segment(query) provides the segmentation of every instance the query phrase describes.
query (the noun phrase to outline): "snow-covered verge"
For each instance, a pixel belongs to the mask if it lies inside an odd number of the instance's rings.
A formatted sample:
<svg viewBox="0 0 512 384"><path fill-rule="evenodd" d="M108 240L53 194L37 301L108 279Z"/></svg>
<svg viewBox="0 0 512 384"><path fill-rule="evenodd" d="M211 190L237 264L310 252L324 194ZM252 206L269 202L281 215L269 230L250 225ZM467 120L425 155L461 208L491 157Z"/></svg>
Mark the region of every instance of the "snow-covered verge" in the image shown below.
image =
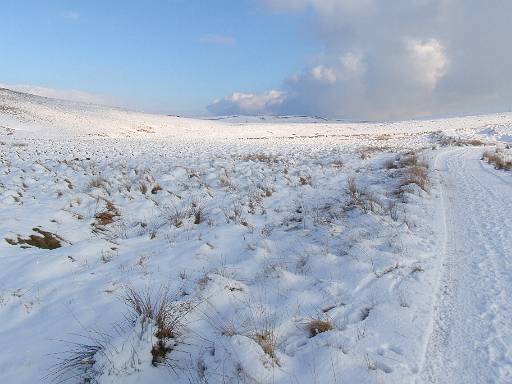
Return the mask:
<svg viewBox="0 0 512 384"><path fill-rule="evenodd" d="M0 235L0 382L23 383L50 381L117 383L161 382L226 383L408 383L418 376L425 356L441 259L437 179L433 160L442 146L491 144L510 133L509 115L413 123L365 124L242 125L154 116L85 105L75 105L4 91L0 113Z"/></svg>
<svg viewBox="0 0 512 384"><path fill-rule="evenodd" d="M481 159L485 161L489 164L493 165L496 170L504 170L508 171L512 170L512 152L509 145L503 147L498 147L493 150L489 150L484 152Z"/></svg>

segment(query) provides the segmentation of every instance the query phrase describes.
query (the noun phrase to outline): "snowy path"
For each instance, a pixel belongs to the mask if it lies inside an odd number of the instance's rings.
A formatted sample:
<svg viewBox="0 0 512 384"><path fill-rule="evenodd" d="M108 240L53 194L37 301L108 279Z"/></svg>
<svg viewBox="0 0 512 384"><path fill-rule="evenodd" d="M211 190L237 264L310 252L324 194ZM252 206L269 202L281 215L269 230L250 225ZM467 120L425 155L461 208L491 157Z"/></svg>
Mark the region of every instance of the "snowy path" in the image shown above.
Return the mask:
<svg viewBox="0 0 512 384"><path fill-rule="evenodd" d="M512 383L512 176L492 168L480 161L481 150L469 149L459 149L442 154L437 160L436 168L443 174L442 207L444 213L445 257L441 272L440 282L432 332L427 349L420 383Z"/></svg>

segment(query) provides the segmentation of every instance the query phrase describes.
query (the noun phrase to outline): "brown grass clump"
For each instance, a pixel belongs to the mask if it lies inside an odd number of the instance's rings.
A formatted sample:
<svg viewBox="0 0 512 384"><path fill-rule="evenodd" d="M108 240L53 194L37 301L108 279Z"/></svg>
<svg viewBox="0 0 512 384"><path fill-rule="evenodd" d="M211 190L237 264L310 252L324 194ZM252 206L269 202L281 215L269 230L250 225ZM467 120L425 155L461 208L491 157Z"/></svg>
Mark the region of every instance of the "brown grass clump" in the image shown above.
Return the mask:
<svg viewBox="0 0 512 384"><path fill-rule="evenodd" d="M358 189L356 181L354 177L350 176L347 181L347 191L350 196L354 198L357 194L358 193Z"/></svg>
<svg viewBox="0 0 512 384"><path fill-rule="evenodd" d="M149 351L152 355L152 362L154 366L163 365L176 372L177 364L170 356L171 352L178 352L177 347L183 340L185 316L194 308L190 302L179 302L175 300L175 296L170 296L168 289L162 288L153 294L148 290L139 292L131 288L127 288L123 297L130 310L127 319L132 326L140 321L144 329L151 330L156 340ZM44 378L59 383L67 382L96 383L98 377L107 371L111 372L114 367L108 350L111 345L112 336L105 333L87 329L87 335L83 336L86 340L82 343L67 343L72 347L63 353L64 357L58 359L58 363L50 368L48 375ZM132 348L132 359L137 359L137 354L145 351L137 351ZM125 329L118 323L116 328L120 330Z"/></svg>
<svg viewBox="0 0 512 384"><path fill-rule="evenodd" d="M157 194L158 192L163 190L161 186L158 184L156 184L151 190L151 194Z"/></svg>
<svg viewBox="0 0 512 384"><path fill-rule="evenodd" d="M19 108L8 105L2 104L0 104L0 112L15 115L19 115L23 114L23 110Z"/></svg>
<svg viewBox="0 0 512 384"><path fill-rule="evenodd" d="M100 176L97 176L90 180L89 184L89 188L99 188L105 186L105 185L107 182L108 181L104 178Z"/></svg>
<svg viewBox="0 0 512 384"><path fill-rule="evenodd" d="M186 209L182 207L173 206L171 207L166 207L165 210L165 216L167 219L170 225L173 226L177 228L181 227L188 216L188 213Z"/></svg>
<svg viewBox="0 0 512 384"><path fill-rule="evenodd" d="M347 187L346 189L350 199L348 203L348 207L358 207L366 213L371 212L375 214L382 214L385 210L382 201L373 193L357 185L355 178L351 176L347 181Z"/></svg>
<svg viewBox="0 0 512 384"><path fill-rule="evenodd" d="M148 290L141 293L131 288L127 288L124 300L130 309L132 321L135 322L140 319L153 323L155 327L154 335L157 339L151 350L153 366L164 365L174 369L175 367L174 361L169 356L182 341L185 326L184 322L186 315L194 308L190 302L180 302L175 300L166 289L160 289L157 293L152 295Z"/></svg>
<svg viewBox="0 0 512 384"><path fill-rule="evenodd" d="M16 240L6 238L5 241L11 245L22 245L22 247L30 246L42 249L46 249L51 250L56 249L61 247L61 243L60 239L56 234L42 230L38 228L33 228L33 231L38 233L40 235L30 235L29 238L23 239L18 235Z"/></svg>
<svg viewBox="0 0 512 384"><path fill-rule="evenodd" d="M494 165L495 169L507 170L508 171L512 169L512 160L507 160L505 157L504 153L501 151L497 150L494 152L487 151L483 153L482 158L482 159L490 164Z"/></svg>
<svg viewBox="0 0 512 384"><path fill-rule="evenodd" d="M398 165L395 159L389 159L384 163L384 167L389 170L393 169L397 169L398 167Z"/></svg>
<svg viewBox="0 0 512 384"><path fill-rule="evenodd" d="M399 168L403 168L403 176L398 189L397 194L400 195L404 192L404 187L414 184L427 193L429 191L430 185L428 170L428 164L419 160L417 154L413 153L406 156L399 160Z"/></svg>
<svg viewBox="0 0 512 384"><path fill-rule="evenodd" d="M482 146L486 143L481 140L476 138L470 139L466 139L458 137L449 136L441 132L438 132L433 135L437 140L438 144L443 147L452 146L456 146L460 147L465 146Z"/></svg>
<svg viewBox="0 0 512 384"><path fill-rule="evenodd" d="M191 206L188 212L188 215L193 218L195 226L196 225L203 223L206 219L206 214L204 206L198 201L192 201Z"/></svg>
<svg viewBox="0 0 512 384"><path fill-rule="evenodd" d="M371 156L371 152L368 150L363 149L363 150L360 151L360 158L363 160L369 159Z"/></svg>
<svg viewBox="0 0 512 384"><path fill-rule="evenodd" d="M426 167L422 166L414 165L416 166L409 167L406 171L404 176L401 182L401 186L412 185L410 184L415 184L419 187L424 191L428 192L429 188L428 172Z"/></svg>
<svg viewBox="0 0 512 384"><path fill-rule="evenodd" d="M314 337L319 334L322 333L332 330L334 328L332 324L329 320L324 320L316 319L311 321L307 324L307 328L309 332L310 338Z"/></svg>
<svg viewBox="0 0 512 384"><path fill-rule="evenodd" d="M254 154L248 154L242 157L243 162L244 161L261 162L268 164L269 165L279 162L276 156L263 153L256 153Z"/></svg>
<svg viewBox="0 0 512 384"><path fill-rule="evenodd" d="M420 162L420 161L416 153L410 153L409 155L402 157L399 161L399 165L401 168L405 168L420 165L418 164L425 165Z"/></svg>
<svg viewBox="0 0 512 384"><path fill-rule="evenodd" d="M98 227L99 226L104 226L110 224L114 222L116 218L120 216L120 214L117 208L111 202L107 201L106 200L106 204L105 211L100 212L95 215L96 223L94 223L94 226Z"/></svg>
<svg viewBox="0 0 512 384"><path fill-rule="evenodd" d="M312 181L312 179L311 175L301 175L299 178L299 183L301 186L310 185L311 185Z"/></svg>
<svg viewBox="0 0 512 384"><path fill-rule="evenodd" d="M482 141L478 139L472 139L467 141L467 144L471 146L483 146L485 143Z"/></svg>
<svg viewBox="0 0 512 384"><path fill-rule="evenodd" d="M5 238L5 240L8 244L13 245L17 245L18 243L18 241L13 239L7 238Z"/></svg>
<svg viewBox="0 0 512 384"><path fill-rule="evenodd" d="M335 160L331 162L331 166L335 168L340 169L344 167L344 162L340 159L336 159L338 160Z"/></svg>
<svg viewBox="0 0 512 384"><path fill-rule="evenodd" d="M277 338L274 331L271 329L260 330L249 335L249 337L257 343L262 348L263 352L269 356L276 365L280 365L276 354Z"/></svg>
<svg viewBox="0 0 512 384"><path fill-rule="evenodd" d="M146 183L142 182L139 185L139 189L143 195L147 194L148 190L148 187Z"/></svg>

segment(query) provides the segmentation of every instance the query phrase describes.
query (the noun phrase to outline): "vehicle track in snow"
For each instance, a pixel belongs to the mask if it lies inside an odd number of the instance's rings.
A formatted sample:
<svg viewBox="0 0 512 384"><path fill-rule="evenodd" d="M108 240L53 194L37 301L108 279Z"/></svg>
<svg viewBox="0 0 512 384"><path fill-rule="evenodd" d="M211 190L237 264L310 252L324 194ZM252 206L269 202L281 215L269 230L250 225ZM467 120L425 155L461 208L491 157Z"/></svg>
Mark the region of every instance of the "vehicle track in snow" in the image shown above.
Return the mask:
<svg viewBox="0 0 512 384"><path fill-rule="evenodd" d="M494 170L480 160L481 150L464 148L445 152L438 157L436 166L442 175L441 197L444 220L441 224L444 240L444 260L440 272L440 278L431 333L427 348L419 383L512 383L512 174Z"/></svg>

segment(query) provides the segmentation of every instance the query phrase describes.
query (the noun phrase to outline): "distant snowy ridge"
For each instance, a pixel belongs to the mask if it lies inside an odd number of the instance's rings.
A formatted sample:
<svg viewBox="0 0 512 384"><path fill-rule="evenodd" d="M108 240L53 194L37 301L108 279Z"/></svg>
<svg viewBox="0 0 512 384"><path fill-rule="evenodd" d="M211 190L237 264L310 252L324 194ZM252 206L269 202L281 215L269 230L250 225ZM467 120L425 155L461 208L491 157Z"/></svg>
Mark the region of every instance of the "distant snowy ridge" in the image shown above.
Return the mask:
<svg viewBox="0 0 512 384"><path fill-rule="evenodd" d="M492 140L506 139L512 125L512 113L505 113L425 120L414 120L394 122L350 122L326 121L322 118L302 116L231 116L202 119L196 119L131 111L119 108L42 97L0 88L0 126L13 131L20 137L129 137L133 138L170 137L205 139L248 139L273 140L329 138L357 135L404 134L432 133L440 131L457 134L482 136Z"/></svg>

